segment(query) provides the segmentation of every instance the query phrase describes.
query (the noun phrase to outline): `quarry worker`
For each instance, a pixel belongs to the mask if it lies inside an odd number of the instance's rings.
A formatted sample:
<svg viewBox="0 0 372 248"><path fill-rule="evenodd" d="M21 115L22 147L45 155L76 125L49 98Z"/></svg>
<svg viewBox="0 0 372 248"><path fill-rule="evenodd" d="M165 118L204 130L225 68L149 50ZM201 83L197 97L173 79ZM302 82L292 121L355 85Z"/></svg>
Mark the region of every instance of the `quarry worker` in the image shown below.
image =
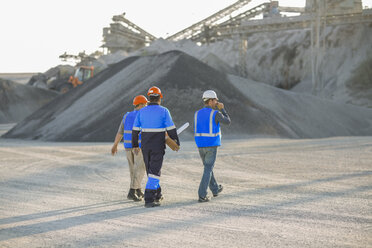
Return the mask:
<svg viewBox="0 0 372 248"><path fill-rule="evenodd" d="M141 148L146 167L146 170L148 178L145 190L145 207L153 207L160 206L160 202L163 198L162 196L160 184L159 184L163 159L165 152L165 133L179 145L180 145L179 139L172 118L168 109L160 105L163 97L161 91L158 87L154 86L148 90L149 104L140 110L134 122L132 134L132 145L136 150L134 151L139 152L138 143L138 135L141 130Z"/></svg>
<svg viewBox="0 0 372 248"><path fill-rule="evenodd" d="M223 190L223 186L218 184L214 176L213 171L217 153L217 147L221 145L221 136L220 123L229 125L231 122L230 118L224 108L224 104L218 101L217 94L212 90L208 90L203 93L202 98L204 102L204 108L201 109L195 112L194 119L194 138L199 151L199 154L202 160L204 167L202 178L198 190L199 202L208 202L210 198L207 195L208 186L212 193L215 198Z"/></svg>
<svg viewBox="0 0 372 248"><path fill-rule="evenodd" d="M124 137L123 141L127 159L128 160L130 176L130 188L128 193L127 198L128 199L136 201L141 201L144 195L141 189L141 183L145 173L145 166L143 158L142 153L135 153L132 147L132 130L134 121L137 115L139 110L147 105L148 99L143 95L138 95L133 99L134 111L128 112L124 115L115 138L115 140L111 150L112 155L115 155L117 152L117 148L118 144L122 139ZM141 143L139 141L139 147L141 147Z"/></svg>

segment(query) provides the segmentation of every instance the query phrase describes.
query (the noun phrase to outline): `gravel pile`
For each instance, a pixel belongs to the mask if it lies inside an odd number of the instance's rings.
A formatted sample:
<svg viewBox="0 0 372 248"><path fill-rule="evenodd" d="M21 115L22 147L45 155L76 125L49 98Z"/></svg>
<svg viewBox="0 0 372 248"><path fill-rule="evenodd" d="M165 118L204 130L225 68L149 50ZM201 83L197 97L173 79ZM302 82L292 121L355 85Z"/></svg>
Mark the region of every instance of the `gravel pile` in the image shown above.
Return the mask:
<svg viewBox="0 0 372 248"><path fill-rule="evenodd" d="M120 62L110 66L84 84L57 98L34 113L16 126L2 137L11 138L36 139L52 141L112 141L124 113L132 110L132 103L133 97L139 94L145 94L151 86L156 85L161 89L164 96L162 104L170 110L175 124L179 126L187 121L192 125L194 112L202 107L201 94L208 89L212 89L216 91L221 102L225 104L226 108L232 119L232 123L229 127L222 126L223 137L240 138L253 135L298 138L309 138L345 135L372 135L372 110L365 108L332 102L312 96L287 91L234 76L225 74L213 68L189 55L179 51L170 51L157 55L138 57L130 57ZM186 139L192 139L192 128L188 128L182 136Z"/></svg>
<svg viewBox="0 0 372 248"><path fill-rule="evenodd" d="M25 85L13 82L13 81L2 79L0 77L0 124L11 123L15 123L20 121L56 97L59 94L57 93L46 90Z"/></svg>

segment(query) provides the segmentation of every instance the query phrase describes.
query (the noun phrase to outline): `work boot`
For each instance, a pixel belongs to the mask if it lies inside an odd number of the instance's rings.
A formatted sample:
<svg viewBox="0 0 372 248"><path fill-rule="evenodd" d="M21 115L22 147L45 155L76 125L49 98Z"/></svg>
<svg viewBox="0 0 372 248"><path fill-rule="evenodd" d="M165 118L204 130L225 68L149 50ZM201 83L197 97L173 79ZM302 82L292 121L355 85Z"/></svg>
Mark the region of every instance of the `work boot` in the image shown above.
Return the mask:
<svg viewBox="0 0 372 248"><path fill-rule="evenodd" d="M138 197L143 198L144 197L144 193L140 190L142 189L136 189L136 193Z"/></svg>
<svg viewBox="0 0 372 248"><path fill-rule="evenodd" d="M141 201L142 199L142 198L138 196L135 189L130 189L128 195L127 194L127 199L135 201Z"/></svg>
<svg viewBox="0 0 372 248"><path fill-rule="evenodd" d="M153 201L155 202L149 202L145 203L145 207L147 208L156 207L160 206L160 202Z"/></svg>
<svg viewBox="0 0 372 248"><path fill-rule="evenodd" d="M223 187L224 186L220 185L219 184L217 193L215 193L214 192L213 197L217 197L218 196L221 191L222 193Z"/></svg>
<svg viewBox="0 0 372 248"><path fill-rule="evenodd" d="M209 200L210 200L208 196L204 197L199 197L198 201L201 202L209 202Z"/></svg>
<svg viewBox="0 0 372 248"><path fill-rule="evenodd" d="M163 199L163 197L161 192L161 188L160 185L156 192L155 197L155 202L159 203L160 205L160 203Z"/></svg>
<svg viewBox="0 0 372 248"><path fill-rule="evenodd" d="M160 203L164 198L165 197L161 196L160 197L155 199L155 202L160 204Z"/></svg>
<svg viewBox="0 0 372 248"><path fill-rule="evenodd" d="M143 194L140 189L135 189L135 193L133 199L135 201L142 201L143 197ZM142 193L142 197L141 195Z"/></svg>
<svg viewBox="0 0 372 248"><path fill-rule="evenodd" d="M127 199L132 200L134 199L135 193L135 189L130 189L127 196Z"/></svg>

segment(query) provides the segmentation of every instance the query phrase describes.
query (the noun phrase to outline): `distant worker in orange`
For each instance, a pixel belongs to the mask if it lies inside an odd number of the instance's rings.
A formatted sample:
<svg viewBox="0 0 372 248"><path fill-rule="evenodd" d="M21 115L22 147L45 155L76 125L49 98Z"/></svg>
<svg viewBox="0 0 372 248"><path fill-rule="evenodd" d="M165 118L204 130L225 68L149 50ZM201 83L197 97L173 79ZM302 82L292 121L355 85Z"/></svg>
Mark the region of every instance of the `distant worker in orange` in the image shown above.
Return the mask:
<svg viewBox="0 0 372 248"><path fill-rule="evenodd" d="M111 150L112 155L116 155L114 154L117 153L117 146L124 136L124 147L126 152L126 156L128 161L130 174L130 189L126 198L135 201L140 201L144 198L144 194L141 189L141 183L145 173L145 164L143 158L142 152L136 153L134 152L134 148L132 148L132 130L134 121L137 115L139 110L147 105L147 98L143 95L138 95L133 99L134 110L125 114L117 132L114 143ZM139 147L141 147L141 143L139 138Z"/></svg>

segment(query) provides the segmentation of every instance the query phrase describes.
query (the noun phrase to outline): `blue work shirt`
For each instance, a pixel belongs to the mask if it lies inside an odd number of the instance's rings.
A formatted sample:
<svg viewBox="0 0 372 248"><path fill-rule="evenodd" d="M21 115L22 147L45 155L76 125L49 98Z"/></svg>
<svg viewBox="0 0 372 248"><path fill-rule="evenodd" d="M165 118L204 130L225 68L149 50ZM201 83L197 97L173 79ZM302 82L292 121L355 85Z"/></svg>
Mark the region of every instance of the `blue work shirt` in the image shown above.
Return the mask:
<svg viewBox="0 0 372 248"><path fill-rule="evenodd" d="M168 132L169 137L173 139L179 144L179 141L175 126L173 122L172 118L168 109L162 106L157 103L149 103L148 105L140 110L139 111L134 121L132 135L132 147L139 147L138 140L138 135L141 131L141 145L143 149L152 149L156 150L165 149L165 132Z"/></svg>

